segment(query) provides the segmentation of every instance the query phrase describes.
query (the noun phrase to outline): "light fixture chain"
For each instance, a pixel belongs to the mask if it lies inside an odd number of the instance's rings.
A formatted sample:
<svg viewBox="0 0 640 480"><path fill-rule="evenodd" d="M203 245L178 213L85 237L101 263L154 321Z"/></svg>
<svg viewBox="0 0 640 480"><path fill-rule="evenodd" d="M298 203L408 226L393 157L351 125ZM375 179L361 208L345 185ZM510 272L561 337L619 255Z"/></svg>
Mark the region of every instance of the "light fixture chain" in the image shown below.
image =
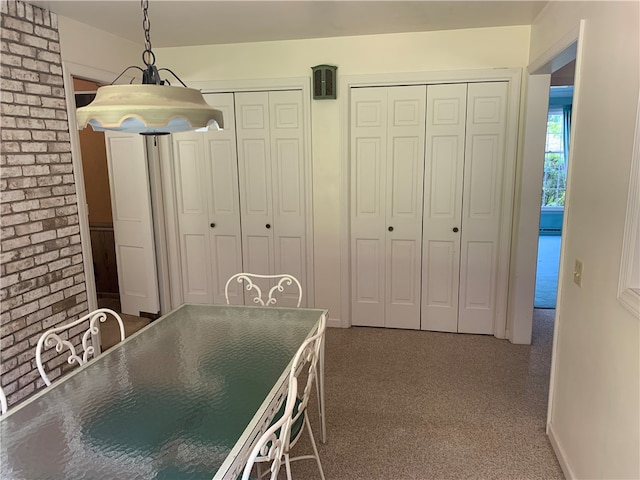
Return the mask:
<svg viewBox="0 0 640 480"><path fill-rule="evenodd" d="M145 49L143 53L143 61L147 67L155 64L155 56L152 51L150 36L150 21L148 15L148 0L141 0L141 5L143 12L143 25L145 40Z"/></svg>

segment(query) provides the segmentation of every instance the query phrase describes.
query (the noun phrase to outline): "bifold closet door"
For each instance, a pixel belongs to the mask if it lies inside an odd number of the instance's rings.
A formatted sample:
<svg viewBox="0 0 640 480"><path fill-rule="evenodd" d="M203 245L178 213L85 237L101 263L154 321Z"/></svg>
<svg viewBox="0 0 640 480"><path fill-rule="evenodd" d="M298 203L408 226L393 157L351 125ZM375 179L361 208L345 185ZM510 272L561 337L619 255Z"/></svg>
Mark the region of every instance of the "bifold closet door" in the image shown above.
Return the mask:
<svg viewBox="0 0 640 480"><path fill-rule="evenodd" d="M262 274L289 273L299 279L303 287L303 305L306 305L306 215L304 141L302 91L272 91L268 92L241 92L235 94L236 124L242 229L243 271ZM296 304L297 297L284 295L277 304L285 306Z"/></svg>
<svg viewBox="0 0 640 480"><path fill-rule="evenodd" d="M466 119L467 83L446 85L428 85L426 114L427 116L424 195L423 256L422 329L449 332L458 332L458 311L462 201Z"/></svg>
<svg viewBox="0 0 640 480"><path fill-rule="evenodd" d="M498 267L500 247L500 237L503 203L512 199L505 200L503 195L507 104L507 82L469 83L468 92L463 196L462 201L462 231L460 261L460 277L458 333L493 334L497 308L497 288L506 289L507 285L498 285ZM502 311L507 309L502 305Z"/></svg>
<svg viewBox="0 0 640 480"><path fill-rule="evenodd" d="M429 85L427 91L427 144L425 162L425 177L423 255L422 329L451 332L493 334L496 309L497 276L501 214L504 200L502 196L506 119L507 85L504 81L450 85Z"/></svg>
<svg viewBox="0 0 640 480"><path fill-rule="evenodd" d="M157 314L160 310L155 248L146 145L145 137L136 134L107 131L105 135L106 150L112 207L121 312L137 316L142 312Z"/></svg>
<svg viewBox="0 0 640 480"><path fill-rule="evenodd" d="M360 88L351 90L351 252L352 284L352 325L420 329L420 319L422 207L426 86L421 86Z"/></svg>
<svg viewBox="0 0 640 480"><path fill-rule="evenodd" d="M224 94L206 94L207 101L221 110L225 121L224 131L212 130L205 132L186 132L173 135L174 168L182 276L184 302L225 304L224 286L230 276L242 270L242 257L236 147L234 120L234 103L233 94ZM232 303L243 304L243 290L234 286L231 296Z"/></svg>

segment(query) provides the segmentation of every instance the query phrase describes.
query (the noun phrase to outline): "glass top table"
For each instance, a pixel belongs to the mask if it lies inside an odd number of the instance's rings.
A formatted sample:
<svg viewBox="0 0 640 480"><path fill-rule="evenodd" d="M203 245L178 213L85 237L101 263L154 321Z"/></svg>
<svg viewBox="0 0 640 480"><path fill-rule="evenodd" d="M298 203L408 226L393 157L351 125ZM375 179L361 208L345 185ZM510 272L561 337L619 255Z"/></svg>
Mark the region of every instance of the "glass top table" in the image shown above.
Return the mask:
<svg viewBox="0 0 640 480"><path fill-rule="evenodd" d="M0 479L190 479L235 478L242 470L253 441L268 425L275 412L279 397L286 394L286 381L291 362L300 345L316 328L326 310L241 306L184 305L164 316L12 410L0 418Z"/></svg>

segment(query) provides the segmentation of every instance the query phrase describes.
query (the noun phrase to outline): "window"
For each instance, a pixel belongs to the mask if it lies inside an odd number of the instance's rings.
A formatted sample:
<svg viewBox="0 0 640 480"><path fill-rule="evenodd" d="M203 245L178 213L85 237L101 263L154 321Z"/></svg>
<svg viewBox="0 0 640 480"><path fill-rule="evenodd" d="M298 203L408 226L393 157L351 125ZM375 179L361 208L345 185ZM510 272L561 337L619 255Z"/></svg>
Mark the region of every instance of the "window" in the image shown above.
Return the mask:
<svg viewBox="0 0 640 480"><path fill-rule="evenodd" d="M564 207L566 183L566 168L568 156L568 140L569 132L568 123L570 116L571 107L555 107L553 106L549 108L547 127L543 183L542 202L542 207Z"/></svg>

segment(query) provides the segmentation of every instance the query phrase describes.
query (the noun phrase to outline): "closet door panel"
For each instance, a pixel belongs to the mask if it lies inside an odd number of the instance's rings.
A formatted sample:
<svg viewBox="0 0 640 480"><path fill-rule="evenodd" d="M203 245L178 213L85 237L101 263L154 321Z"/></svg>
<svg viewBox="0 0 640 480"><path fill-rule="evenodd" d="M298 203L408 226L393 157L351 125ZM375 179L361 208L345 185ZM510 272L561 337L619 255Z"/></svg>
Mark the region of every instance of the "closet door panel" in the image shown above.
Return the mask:
<svg viewBox="0 0 640 480"><path fill-rule="evenodd" d="M382 267L384 265L382 261L384 244L379 238L367 238L361 236L352 243L352 264L356 273L353 275L352 288L353 305L352 316L352 324L358 326L369 326L384 327L384 281Z"/></svg>
<svg viewBox="0 0 640 480"><path fill-rule="evenodd" d="M385 202L386 229L385 252L386 263L385 274L385 327L420 329L421 256L423 193L423 180L425 129L425 112L426 86L388 87L388 106Z"/></svg>
<svg viewBox="0 0 640 480"><path fill-rule="evenodd" d="M291 274L297 278L301 283L303 295L301 307L306 306L306 298L305 285L304 281L306 272L305 265L306 259L304 238L297 237L289 237L282 235L278 235L275 241L275 259L279 262L275 270L278 272L283 272ZM283 306L296 307L298 299L296 292L290 291L285 291L280 296L278 300L278 305Z"/></svg>
<svg viewBox="0 0 640 480"><path fill-rule="evenodd" d="M242 271L242 250L236 140L234 98L233 94L209 94L206 99L222 110L226 127L223 131L212 130L204 134L207 151L205 161L210 165L208 178L209 192L209 246L212 253L211 272L214 304L226 304L224 289L229 276ZM231 304L242 304L244 294L237 284L230 289L229 300Z"/></svg>
<svg viewBox="0 0 640 480"><path fill-rule="evenodd" d="M225 303L224 288L227 278L242 269L240 219L237 164L234 121L234 94L206 94L207 101L223 111L226 127L224 131L212 130L205 132L185 132L172 135L181 257L184 301L195 303ZM231 303L242 303L242 290L236 290L230 294Z"/></svg>
<svg viewBox="0 0 640 480"><path fill-rule="evenodd" d="M269 99L268 92L243 92L235 94L236 116L236 131L238 154L238 164L240 191L240 202L242 227L243 270L251 273L266 274L273 273L273 239L271 154L269 122Z"/></svg>
<svg viewBox="0 0 640 480"><path fill-rule="evenodd" d="M351 90L351 175L352 179L351 200L351 252L352 288L352 324L366 326L385 326L385 265L386 183L384 179L386 175L387 133L387 88L363 88Z"/></svg>
<svg viewBox="0 0 640 480"><path fill-rule="evenodd" d="M503 196L502 192L504 163L504 149L506 125L507 84L504 82L469 84L465 170L465 187L463 195L461 265L460 307L458 331L465 333L475 333L492 334L494 330L494 320L496 313L496 301L498 258Z"/></svg>
<svg viewBox="0 0 640 480"><path fill-rule="evenodd" d="M209 248L209 225L207 191L208 190L204 144L200 133L190 132L186 132L173 135L174 164L176 185L177 212L179 225L183 294L185 302L198 303L213 303L213 295L212 282L210 271L211 255Z"/></svg>
<svg viewBox="0 0 640 480"><path fill-rule="evenodd" d="M306 266L306 221L305 176L303 114L302 91L269 92L269 102L273 197L273 230L275 250L274 265L275 273L288 273L293 275L301 282L303 293L302 306L307 305L306 286L307 271ZM284 306L296 306L298 297L284 295L278 303Z"/></svg>
<svg viewBox="0 0 640 480"><path fill-rule="evenodd" d="M458 309L462 196L463 192L463 172L465 149L465 130L467 84L429 85L427 89L427 127L424 185L424 204L422 282L422 312L421 329L456 333L458 326Z"/></svg>

